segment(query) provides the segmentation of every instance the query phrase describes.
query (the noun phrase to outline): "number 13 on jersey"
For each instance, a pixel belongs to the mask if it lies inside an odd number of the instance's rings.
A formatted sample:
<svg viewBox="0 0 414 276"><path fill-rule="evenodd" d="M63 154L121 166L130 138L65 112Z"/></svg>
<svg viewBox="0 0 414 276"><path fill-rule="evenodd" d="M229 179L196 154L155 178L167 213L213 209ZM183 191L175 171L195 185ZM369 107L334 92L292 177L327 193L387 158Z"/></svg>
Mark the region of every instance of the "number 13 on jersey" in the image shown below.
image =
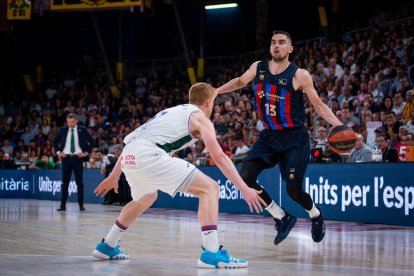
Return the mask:
<svg viewBox="0 0 414 276"><path fill-rule="evenodd" d="M266 115L275 116L276 116L276 105L266 103L265 105L266 109Z"/></svg>

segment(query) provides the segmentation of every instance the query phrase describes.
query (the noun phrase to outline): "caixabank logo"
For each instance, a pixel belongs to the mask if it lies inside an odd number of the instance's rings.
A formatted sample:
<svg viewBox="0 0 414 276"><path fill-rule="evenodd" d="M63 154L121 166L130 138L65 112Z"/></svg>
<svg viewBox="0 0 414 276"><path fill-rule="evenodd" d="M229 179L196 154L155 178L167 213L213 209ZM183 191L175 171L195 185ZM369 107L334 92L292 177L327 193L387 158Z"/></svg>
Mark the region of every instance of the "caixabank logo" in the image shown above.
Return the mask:
<svg viewBox="0 0 414 276"><path fill-rule="evenodd" d="M231 181L225 178L221 179L217 179L217 181L219 189L219 199L222 200L228 200L232 201L237 200L243 200L243 197L241 193L237 188L235 185L233 185ZM178 195L179 197L190 198L195 198L196 196L190 194L179 192Z"/></svg>

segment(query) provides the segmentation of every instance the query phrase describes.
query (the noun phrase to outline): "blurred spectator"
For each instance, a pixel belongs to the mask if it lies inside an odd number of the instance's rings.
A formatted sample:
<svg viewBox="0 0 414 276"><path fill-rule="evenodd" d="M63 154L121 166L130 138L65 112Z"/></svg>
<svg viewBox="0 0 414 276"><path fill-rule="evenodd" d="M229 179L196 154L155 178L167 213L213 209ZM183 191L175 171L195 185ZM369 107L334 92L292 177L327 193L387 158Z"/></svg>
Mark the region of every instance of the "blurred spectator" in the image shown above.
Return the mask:
<svg viewBox="0 0 414 276"><path fill-rule="evenodd" d="M403 144L410 146L414 146L414 142L413 137L414 135L410 133L406 133L408 134L403 135L401 142Z"/></svg>
<svg viewBox="0 0 414 276"><path fill-rule="evenodd" d="M33 133L31 131L29 126L26 126L24 130L24 133L20 136L23 141L25 145L29 145L29 143L34 137Z"/></svg>
<svg viewBox="0 0 414 276"><path fill-rule="evenodd" d="M379 92L377 92L381 95L388 96L392 97L392 84L396 74L396 71L390 68L385 68L382 73L383 73L383 77L382 81L378 84L378 88Z"/></svg>
<svg viewBox="0 0 414 276"><path fill-rule="evenodd" d="M412 110L411 113L411 115L406 124L408 128L410 133L414 133L414 110Z"/></svg>
<svg viewBox="0 0 414 276"><path fill-rule="evenodd" d="M402 117L403 122L406 123L410 120L412 111L414 110L414 89L410 89L412 90L407 91L406 96L406 104L404 107Z"/></svg>
<svg viewBox="0 0 414 276"><path fill-rule="evenodd" d="M28 152L29 148L28 146L24 144L24 141L20 139L20 141L19 139L17 143L16 150L14 151L19 152Z"/></svg>
<svg viewBox="0 0 414 276"><path fill-rule="evenodd" d="M382 108L381 108L384 113L387 113L392 112L393 105L393 101L391 97L390 96L386 96L388 97L385 97L382 104Z"/></svg>
<svg viewBox="0 0 414 276"><path fill-rule="evenodd" d="M47 138L47 136L42 132L42 128L39 127L37 133L34 137L33 139L38 147L41 148L43 148L46 142Z"/></svg>
<svg viewBox="0 0 414 276"><path fill-rule="evenodd" d="M57 91L54 84L51 84L51 85L45 92L46 97L50 100L52 100L55 96L57 93Z"/></svg>
<svg viewBox="0 0 414 276"><path fill-rule="evenodd" d="M401 120L402 118L403 111L406 104L406 103L403 98L401 92L396 92L393 98L393 102L392 113L393 111L397 120Z"/></svg>
<svg viewBox="0 0 414 276"><path fill-rule="evenodd" d="M337 64L337 62L336 58L330 58L329 61L329 67L332 67L334 70L334 74L336 78L342 79L344 74L344 71L341 65Z"/></svg>
<svg viewBox="0 0 414 276"><path fill-rule="evenodd" d="M42 131L42 133L47 136L49 135L51 128L50 124L49 123L45 118L42 122L42 127L41 125Z"/></svg>
<svg viewBox="0 0 414 276"><path fill-rule="evenodd" d="M232 155L231 153L231 158L233 161L233 162L237 164L237 163L241 162L244 157L250 149L249 149L241 138L238 138L235 142L236 147L233 150Z"/></svg>
<svg viewBox="0 0 414 276"><path fill-rule="evenodd" d="M385 128L389 139L394 143L397 141L398 141L398 135L399 129L403 124L399 121L397 121L397 120L394 113L392 112L386 115Z"/></svg>
<svg viewBox="0 0 414 276"><path fill-rule="evenodd" d="M338 98L339 104L341 108L341 109L348 106L348 102L350 102L353 98L351 91L351 86L347 83L345 83L342 89L342 93Z"/></svg>
<svg viewBox="0 0 414 276"><path fill-rule="evenodd" d="M55 153L53 147L52 141L49 139L47 139L42 149L42 151L43 153L48 155L49 156L55 155Z"/></svg>
<svg viewBox="0 0 414 276"><path fill-rule="evenodd" d="M403 98L405 98L406 94L409 90L413 88L408 79L405 75L399 79L400 83L400 87L399 88L396 92L400 92Z"/></svg>
<svg viewBox="0 0 414 276"><path fill-rule="evenodd" d="M362 109L360 113L360 117L361 125L359 126L363 126L365 127L367 122L369 122L373 121L373 116L372 112L368 109Z"/></svg>
<svg viewBox="0 0 414 276"><path fill-rule="evenodd" d="M142 81L138 81L136 85L135 94L138 98L144 98L144 97L146 93L146 87L145 83L141 80Z"/></svg>
<svg viewBox="0 0 414 276"><path fill-rule="evenodd" d="M11 156L13 156L14 150L13 146L11 145L10 144L9 139L4 139L3 143L2 150L4 153L4 154L8 154L9 158Z"/></svg>
<svg viewBox="0 0 414 276"><path fill-rule="evenodd" d="M406 162L407 160L407 149L408 147L412 147L413 149L414 143L413 138L413 134L407 132L407 133L402 135L401 142L396 149L398 153L398 161L401 162ZM414 160L409 160L412 161Z"/></svg>
<svg viewBox="0 0 414 276"><path fill-rule="evenodd" d="M26 152L22 152L20 158L16 160L15 159L15 164L17 168L18 169L22 169L24 170L29 168L29 167L32 163L29 159L29 154Z"/></svg>
<svg viewBox="0 0 414 276"><path fill-rule="evenodd" d="M381 151L382 157L382 161L385 162L385 161L392 162L397 162L398 160L398 154L396 150L391 148L389 145L385 135L383 134L377 134L376 141L377 146Z"/></svg>
<svg viewBox="0 0 414 276"><path fill-rule="evenodd" d="M30 140L29 144L29 148L28 152L29 154L29 158L33 157L38 158L36 157L40 155L40 148L33 139L31 140Z"/></svg>
<svg viewBox="0 0 414 276"><path fill-rule="evenodd" d="M328 143L324 152L322 152L319 158L318 162L334 163L338 163L343 162L343 158L337 153L331 150L331 148Z"/></svg>
<svg viewBox="0 0 414 276"><path fill-rule="evenodd" d="M10 159L10 154L5 152L3 156L2 160L0 160L0 169L16 169L16 166L14 160Z"/></svg>
<svg viewBox="0 0 414 276"><path fill-rule="evenodd" d="M373 79L368 82L368 90L371 94L374 100L374 103L379 106L382 105L385 97L382 93L381 95L380 92L377 87L377 83L376 83L375 79Z"/></svg>
<svg viewBox="0 0 414 276"><path fill-rule="evenodd" d="M316 145L315 143L314 148L321 148L322 152L326 151L327 143L328 142L327 137L328 136L327 129L324 127L319 127L317 133L317 139L315 139Z"/></svg>
<svg viewBox="0 0 414 276"><path fill-rule="evenodd" d="M230 154L230 149L224 141L223 137L219 135L217 135L216 138L217 138L217 142L218 142L223 151L224 152L228 154L229 156Z"/></svg>
<svg viewBox="0 0 414 276"><path fill-rule="evenodd" d="M199 166L205 166L209 164L210 156L207 147L206 148L202 140L200 140L196 142L195 152L196 156L196 165Z"/></svg>
<svg viewBox="0 0 414 276"><path fill-rule="evenodd" d="M372 160L372 150L365 144L364 137L358 133L355 146L351 153L347 161L349 163L354 163L371 162Z"/></svg>
<svg viewBox="0 0 414 276"><path fill-rule="evenodd" d="M360 122L358 118L354 116L352 109L346 107L342 109L342 113L343 123L348 126L355 130L359 127Z"/></svg>
<svg viewBox="0 0 414 276"><path fill-rule="evenodd" d="M106 167L109 163L108 159L103 153L101 149L97 149L93 151L92 152L91 156L86 166L88 168L96 168L100 169Z"/></svg>
<svg viewBox="0 0 414 276"><path fill-rule="evenodd" d="M29 169L54 169L55 167L55 165L53 161L49 160L49 156L46 154L42 154L40 159L35 160L29 167Z"/></svg>
<svg viewBox="0 0 414 276"><path fill-rule="evenodd" d="M381 105L374 102L374 99L371 93L367 93L364 98L363 105L364 109L368 109L369 110L373 113L379 112L381 109Z"/></svg>
<svg viewBox="0 0 414 276"><path fill-rule="evenodd" d="M329 102L329 106L333 113L336 114L339 110L339 102L337 98L338 97L331 97L330 101Z"/></svg>

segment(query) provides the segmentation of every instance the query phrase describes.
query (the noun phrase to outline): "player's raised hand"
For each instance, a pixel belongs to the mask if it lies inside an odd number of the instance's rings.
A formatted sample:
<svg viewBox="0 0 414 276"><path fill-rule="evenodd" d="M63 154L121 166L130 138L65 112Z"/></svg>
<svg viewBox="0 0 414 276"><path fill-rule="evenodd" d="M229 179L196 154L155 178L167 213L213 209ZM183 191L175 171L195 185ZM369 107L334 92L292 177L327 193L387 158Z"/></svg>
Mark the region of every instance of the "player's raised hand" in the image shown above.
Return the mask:
<svg viewBox="0 0 414 276"><path fill-rule="evenodd" d="M241 190L244 199L248 205L250 210L250 212L254 213L253 208L258 213L264 212L263 211L262 205L267 207L267 205L263 199L259 196L262 192L261 190L259 191L256 190L248 187L248 188Z"/></svg>
<svg viewBox="0 0 414 276"><path fill-rule="evenodd" d="M114 177L109 176L106 178L95 188L94 193L98 196L104 197L110 190L114 189L115 193L118 193L118 179Z"/></svg>

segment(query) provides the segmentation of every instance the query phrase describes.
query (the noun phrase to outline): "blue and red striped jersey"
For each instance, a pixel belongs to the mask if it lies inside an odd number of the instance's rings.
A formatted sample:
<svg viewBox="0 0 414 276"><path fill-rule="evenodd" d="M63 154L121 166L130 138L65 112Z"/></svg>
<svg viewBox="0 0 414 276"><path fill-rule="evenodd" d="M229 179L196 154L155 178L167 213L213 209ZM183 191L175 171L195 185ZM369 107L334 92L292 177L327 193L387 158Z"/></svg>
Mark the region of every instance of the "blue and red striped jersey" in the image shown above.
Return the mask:
<svg viewBox="0 0 414 276"><path fill-rule="evenodd" d="M301 90L295 91L292 84L293 77L298 67L294 64L291 63L286 70L279 74L273 75L268 68L268 60L263 60L258 63L256 75L254 81L254 90L257 108L260 119L263 121L265 128L274 130L278 130L295 127L304 126L305 114L303 96L303 91Z"/></svg>

